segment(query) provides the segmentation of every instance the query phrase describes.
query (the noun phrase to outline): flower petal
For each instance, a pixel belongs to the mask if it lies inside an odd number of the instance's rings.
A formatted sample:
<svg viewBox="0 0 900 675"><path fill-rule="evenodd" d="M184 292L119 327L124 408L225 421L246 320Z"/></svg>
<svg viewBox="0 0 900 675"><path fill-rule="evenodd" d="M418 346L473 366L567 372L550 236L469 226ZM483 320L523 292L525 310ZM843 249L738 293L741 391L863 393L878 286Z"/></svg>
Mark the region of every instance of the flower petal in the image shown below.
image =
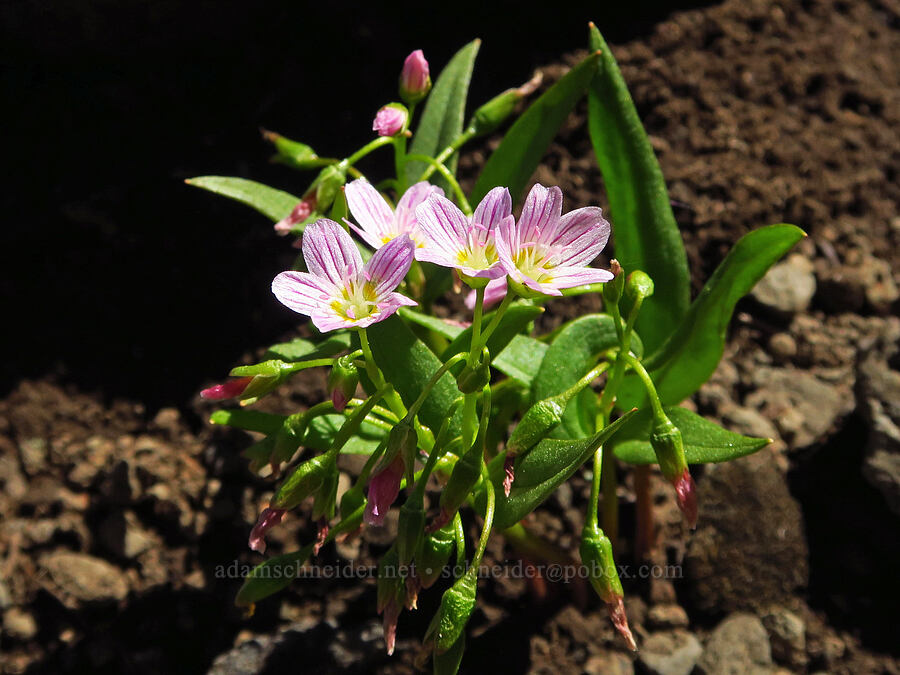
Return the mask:
<svg viewBox="0 0 900 675"><path fill-rule="evenodd" d="M348 233L337 222L322 218L306 228L302 238L302 248L304 259L309 270L313 275L327 279L337 286L343 286L347 277L358 275L363 266L362 259L358 249Z"/></svg>
<svg viewBox="0 0 900 675"><path fill-rule="evenodd" d="M563 197L560 188L556 186L547 188L537 182L532 188L528 195L518 222L519 240L522 244L542 242L556 232L562 210Z"/></svg>
<svg viewBox="0 0 900 675"><path fill-rule="evenodd" d="M425 249L435 253L441 252L449 259L454 259L460 251L465 249L467 242L467 232L470 226L469 221L459 208L450 201L441 195L431 194L424 203L417 207L416 212L419 226L427 238ZM433 257L429 260L441 265L454 266L438 260Z"/></svg>
<svg viewBox="0 0 900 675"><path fill-rule="evenodd" d="M587 284L607 282L613 278L613 274L606 270L587 267L575 266L568 267L557 267L551 271L551 279L542 283L557 289L564 289Z"/></svg>
<svg viewBox="0 0 900 675"><path fill-rule="evenodd" d="M396 237L376 251L372 257L365 265L364 272L366 279L374 285L376 296L380 297L394 290L401 282L408 272L412 261L415 245L407 234L403 234Z"/></svg>
<svg viewBox="0 0 900 675"><path fill-rule="evenodd" d="M443 196L445 192L439 187L431 184L426 181L422 181L411 186L401 197L398 201L394 216L394 228L397 233L406 232L415 239L417 225L416 208L423 203L433 193Z"/></svg>
<svg viewBox="0 0 900 675"><path fill-rule="evenodd" d="M517 252L519 248L518 237L518 229L513 218L508 218L503 220L499 226L494 230L494 242L495 246L501 266L506 273L518 281L522 277L513 260L514 252Z"/></svg>
<svg viewBox="0 0 900 675"><path fill-rule="evenodd" d="M285 271L276 276L272 283L272 292L281 303L296 312L310 316L314 313L320 311L324 303L328 302L334 289L328 281L307 273L291 271Z"/></svg>
<svg viewBox="0 0 900 675"><path fill-rule="evenodd" d="M345 186L344 191L349 210L361 227L361 231L353 227L373 248L378 248L384 244L384 240L392 238L398 233L394 225L394 214L390 206L383 196L367 181L361 178L353 181Z"/></svg>
<svg viewBox="0 0 900 675"><path fill-rule="evenodd" d="M500 301L504 298L507 292L507 280L504 269L504 277L493 279L489 281L485 288L483 303L483 307L487 308ZM467 295L464 302L466 306L469 310L473 310L476 302L476 290L471 290Z"/></svg>
<svg viewBox="0 0 900 675"><path fill-rule="evenodd" d="M478 223L489 229L493 229L505 218L511 215L512 207L512 202L509 190L505 187L495 187L487 193L476 208L472 220L473 223Z"/></svg>
<svg viewBox="0 0 900 675"><path fill-rule="evenodd" d="M561 218L554 239L547 244L557 249L550 257L548 261L555 265L576 266L589 264L605 247L610 235L610 224L602 215L602 210L598 207L585 207L568 213Z"/></svg>

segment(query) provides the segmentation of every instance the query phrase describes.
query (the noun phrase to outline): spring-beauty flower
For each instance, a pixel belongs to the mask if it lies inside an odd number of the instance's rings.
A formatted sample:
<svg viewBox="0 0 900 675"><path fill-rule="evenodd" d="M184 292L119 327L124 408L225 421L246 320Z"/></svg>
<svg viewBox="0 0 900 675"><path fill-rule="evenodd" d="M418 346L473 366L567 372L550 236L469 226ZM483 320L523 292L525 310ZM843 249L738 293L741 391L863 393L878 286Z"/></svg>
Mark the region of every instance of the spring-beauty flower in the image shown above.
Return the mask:
<svg viewBox="0 0 900 675"><path fill-rule="evenodd" d="M317 328L323 332L344 328L363 328L390 317L400 306L417 304L412 300L394 290L406 275L413 259L414 244L408 236L399 236L378 250L364 266L360 253L350 236L340 225L330 219L321 219L306 228L302 240L302 251L309 273L290 271L282 272L273 281L271 289L280 302L296 312L309 316Z"/></svg>
<svg viewBox="0 0 900 675"><path fill-rule="evenodd" d="M422 100L432 87L428 63L424 56L423 50L419 49L409 54L405 60L399 80L399 90L401 98L408 104L414 104Z"/></svg>
<svg viewBox="0 0 900 675"><path fill-rule="evenodd" d="M353 230L371 247L378 249L398 236L405 234L411 237L417 248L424 247L426 240L418 225L416 210L431 194L443 195L443 189L424 181L414 184L401 196L397 203L396 209L392 209L383 195L364 179L360 178L346 185L344 191L349 210L360 226L348 223Z"/></svg>
<svg viewBox="0 0 900 675"><path fill-rule="evenodd" d="M417 252L417 259L457 269L472 286L472 279L481 279L473 285L484 286L488 280L500 277L506 274L500 263L495 243L495 232L504 225L514 227L514 218L511 213L512 203L508 189L504 187L495 187L483 198L471 217L467 216L454 204L443 196L433 194L416 209L419 225L427 239L425 247Z"/></svg>
<svg viewBox="0 0 900 675"><path fill-rule="evenodd" d="M377 132L379 136L394 136L402 132L406 124L408 117L408 112L404 106L395 103L383 106L376 114L373 123L372 129Z"/></svg>
<svg viewBox="0 0 900 675"><path fill-rule="evenodd" d="M605 247L610 234L610 225L603 217L600 207L585 207L562 215L562 192L557 186L548 188L536 183L527 198L518 222L504 221L498 228L495 236L497 253L504 270L514 284L540 294L561 296L561 289L587 284L608 281L614 277L609 271L587 267Z"/></svg>

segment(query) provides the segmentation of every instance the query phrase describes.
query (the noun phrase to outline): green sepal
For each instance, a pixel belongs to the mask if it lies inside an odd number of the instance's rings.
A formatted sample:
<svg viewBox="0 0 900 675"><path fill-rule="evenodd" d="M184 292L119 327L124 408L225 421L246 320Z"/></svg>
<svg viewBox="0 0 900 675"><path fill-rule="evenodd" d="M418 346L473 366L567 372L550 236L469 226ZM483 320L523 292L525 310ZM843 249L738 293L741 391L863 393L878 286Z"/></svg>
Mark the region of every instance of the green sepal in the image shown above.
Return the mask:
<svg viewBox="0 0 900 675"><path fill-rule="evenodd" d="M597 525L590 525L586 524L582 532L580 547L580 554L583 565L589 570L589 581L601 599L606 603L611 603L624 595L614 559L611 541Z"/></svg>
<svg viewBox="0 0 900 675"><path fill-rule="evenodd" d="M277 154L271 159L297 169L303 170L317 168L321 166L323 162L309 145L290 139L276 132L262 130L263 139L273 144Z"/></svg>
<svg viewBox="0 0 900 675"><path fill-rule="evenodd" d="M416 572L422 587L427 589L440 577L456 546L455 529L455 522L452 521L442 528L423 537L420 553L416 557Z"/></svg>
<svg viewBox="0 0 900 675"><path fill-rule="evenodd" d="M279 487L270 503L270 507L290 510L296 507L306 498L317 493L329 477L336 460L336 453L325 453L311 458L298 465L291 474Z"/></svg>
<svg viewBox="0 0 900 675"><path fill-rule="evenodd" d="M417 557L423 541L426 516L421 497L413 493L401 507L399 512L398 531L396 541L399 565L408 565Z"/></svg>
<svg viewBox="0 0 900 675"><path fill-rule="evenodd" d="M441 603L426 632L424 643L433 645L433 651L437 655L447 652L457 641L463 633L466 625L474 609L477 593L477 568L472 567L442 594Z"/></svg>
<svg viewBox="0 0 900 675"><path fill-rule="evenodd" d="M465 632L463 632L455 643L443 653L435 653L433 657L433 671L434 675L455 675L458 673L465 650Z"/></svg>
<svg viewBox="0 0 900 675"><path fill-rule="evenodd" d="M324 167L314 182L316 199L316 211L323 212L330 207L341 188L346 183L346 175L334 165Z"/></svg>

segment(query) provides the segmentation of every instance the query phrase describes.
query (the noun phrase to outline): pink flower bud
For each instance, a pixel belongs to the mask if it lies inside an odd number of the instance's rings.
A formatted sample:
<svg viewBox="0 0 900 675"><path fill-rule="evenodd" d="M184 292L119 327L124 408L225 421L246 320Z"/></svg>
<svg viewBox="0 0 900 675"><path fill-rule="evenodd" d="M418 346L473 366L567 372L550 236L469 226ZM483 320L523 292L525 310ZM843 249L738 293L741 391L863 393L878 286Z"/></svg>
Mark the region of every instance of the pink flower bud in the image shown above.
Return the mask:
<svg viewBox="0 0 900 675"><path fill-rule="evenodd" d="M368 499L364 513L364 521L370 525L381 526L390 507L399 494L401 480L404 474L405 468L403 457L399 453L390 464L372 478L368 487Z"/></svg>
<svg viewBox="0 0 900 675"><path fill-rule="evenodd" d="M229 380L223 384L219 384L201 391L201 397L210 400L223 400L237 397L241 395L253 379L253 375Z"/></svg>
<svg viewBox="0 0 900 675"><path fill-rule="evenodd" d="M309 201L303 200L296 205L288 216L277 222L274 226L275 232L280 236L285 236L289 234L297 224L302 222L308 218L312 212L313 206Z"/></svg>
<svg viewBox="0 0 900 675"><path fill-rule="evenodd" d="M265 535L268 530L280 524L286 512L286 509L278 509L266 508L261 512L256 524L252 530L249 537L249 548L260 553L264 553L266 549Z"/></svg>
<svg viewBox="0 0 900 675"><path fill-rule="evenodd" d="M678 505L685 517L691 529L695 529L698 518L698 506L695 485L688 469L685 469L682 475L672 482L675 488Z"/></svg>
<svg viewBox="0 0 900 675"><path fill-rule="evenodd" d="M401 98L409 104L416 103L424 98L431 88L431 82L428 63L425 58L422 50L415 50L405 59L403 68L400 77L399 87Z"/></svg>
<svg viewBox="0 0 900 675"><path fill-rule="evenodd" d="M637 646L629 625L625 611L623 597L617 594L610 602L607 602L607 610L611 620L617 630L623 638L631 651L637 651Z"/></svg>
<svg viewBox="0 0 900 675"><path fill-rule="evenodd" d="M403 129L407 121L408 113L406 109L398 104L389 104L379 109L373 122L373 130L377 132L379 136L394 136L400 133Z"/></svg>

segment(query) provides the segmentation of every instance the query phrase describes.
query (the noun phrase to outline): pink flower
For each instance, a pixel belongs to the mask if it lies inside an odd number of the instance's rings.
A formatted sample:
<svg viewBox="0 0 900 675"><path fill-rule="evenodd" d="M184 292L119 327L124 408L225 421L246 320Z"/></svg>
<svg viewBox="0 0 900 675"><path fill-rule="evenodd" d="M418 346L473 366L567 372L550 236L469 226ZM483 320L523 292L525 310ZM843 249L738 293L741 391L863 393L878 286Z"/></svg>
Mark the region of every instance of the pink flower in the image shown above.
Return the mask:
<svg viewBox="0 0 900 675"><path fill-rule="evenodd" d="M372 478L369 483L367 497L367 502L364 512L364 522L370 525L381 526L389 509L399 494L401 481L404 475L405 467L402 456L398 454L390 464Z"/></svg>
<svg viewBox="0 0 900 675"><path fill-rule="evenodd" d="M379 136L394 136L400 133L403 129L407 121L408 113L405 108L396 104L388 104L380 109L377 113L373 122L373 130L377 132Z"/></svg>
<svg viewBox="0 0 900 675"><path fill-rule="evenodd" d="M275 232L280 236L285 236L291 233L294 227L308 218L312 212L314 205L307 200L303 200L294 207L288 216L277 222L274 226Z"/></svg>
<svg viewBox="0 0 900 675"><path fill-rule="evenodd" d="M515 222L511 212L512 203L508 188L496 187L485 196L471 217L467 216L449 200L442 196L433 194L416 209L419 225L427 238L426 246L416 253L418 259L457 269L464 275L488 280L504 276L495 245L495 231L505 223L511 228Z"/></svg>
<svg viewBox="0 0 900 675"><path fill-rule="evenodd" d="M426 96L432 85L429 70L429 65L422 50L415 50L405 59L403 68L400 77L399 86L401 98L409 104L415 103L421 100Z"/></svg>
<svg viewBox="0 0 900 675"><path fill-rule="evenodd" d="M223 400L237 397L241 395L255 377L247 376L229 380L223 384L219 384L201 391L201 397L210 400Z"/></svg>
<svg viewBox="0 0 900 675"><path fill-rule="evenodd" d="M260 553L264 553L266 549L265 535L268 530L280 524L286 512L286 509L281 509L265 508L260 514L258 520L249 537L249 548Z"/></svg>
<svg viewBox="0 0 900 675"><path fill-rule="evenodd" d="M602 216L602 210L597 207L584 207L562 216L562 191L557 187L548 188L536 183L528 196L517 224L505 221L498 227L496 235L496 248L502 267L511 280L541 294L561 296L561 289L592 283L608 281L614 277L610 272L586 266L604 249L610 234L610 225Z"/></svg>
<svg viewBox="0 0 900 675"><path fill-rule="evenodd" d="M490 280L485 289L483 303L483 307L487 308L503 300L506 295L508 288L506 276ZM468 309L473 310L476 303L476 293L473 289L466 297L464 302Z"/></svg>
<svg viewBox="0 0 900 675"><path fill-rule="evenodd" d="M400 306L417 304L412 300L394 291L406 275L413 259L414 244L408 236L399 236L378 250L364 266L359 251L351 238L341 226L329 219L321 219L306 228L302 240L302 251L309 273L289 271L280 273L272 282L272 291L280 302L296 312L309 316L317 328L322 332L351 327L363 328L392 316Z"/></svg>
<svg viewBox="0 0 900 675"><path fill-rule="evenodd" d="M687 521L689 526L692 530L696 528L698 517L698 505L695 484L690 474L689 469L685 468L683 474L672 481L675 488L678 506L684 515Z"/></svg>
<svg viewBox="0 0 900 675"><path fill-rule="evenodd" d="M419 227L415 209L432 194L444 195L442 189L425 181L417 183L410 187L398 201L396 210L393 210L383 195L364 179L358 179L346 185L344 190L349 210L361 227L348 223L363 240L376 250L400 235L407 234L412 238L417 247L424 247L426 240Z"/></svg>

